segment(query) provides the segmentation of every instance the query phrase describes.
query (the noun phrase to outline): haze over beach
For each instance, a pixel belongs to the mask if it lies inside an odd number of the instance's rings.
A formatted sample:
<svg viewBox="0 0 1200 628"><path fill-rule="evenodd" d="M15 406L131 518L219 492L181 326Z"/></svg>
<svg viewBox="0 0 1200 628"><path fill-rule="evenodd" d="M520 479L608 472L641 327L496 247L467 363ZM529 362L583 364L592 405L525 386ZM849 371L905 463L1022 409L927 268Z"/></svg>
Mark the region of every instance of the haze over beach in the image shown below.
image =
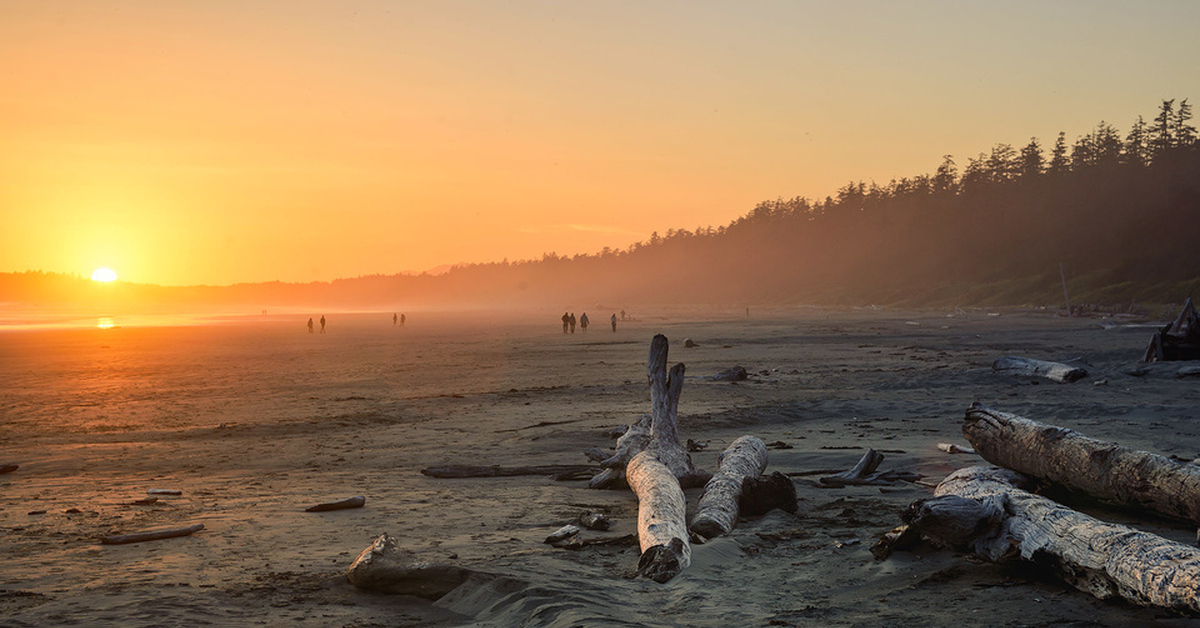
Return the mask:
<svg viewBox="0 0 1200 628"><path fill-rule="evenodd" d="M1200 356L1200 320L1179 313L1200 286L1200 139L1192 109L1200 93L1200 3L1184 0L1118 2L536 2L0 2L0 382L0 627L217 625L390 626L1098 626L1200 626L1193 610L1098 599L1070 584L1046 549L998 563L922 543L877 560L870 546L955 471L995 461L969 449L962 416L976 402L1120 445L1159 454L1188 473L1200 456L1200 391L1186 358ZM651 456L666 461L661 425L677 394L679 440L699 471L717 472L726 446L756 436L799 506L743 515L726 535L688 535L690 564L666 583L638 576L644 530L639 480L604 491L588 483L626 468L613 460L617 435L655 407ZM1046 480L1043 493L1083 513L1170 539L1180 565L1199 524L1074 494ZM354 560L384 533L396 540L407 575L386 594L347 577ZM1004 356L1048 361L1074 381L1057 384L1041 369L1010 376L996 367ZM543 541L587 513L606 515L612 528L580 530L566 548ZM836 487L873 449L880 477ZM683 513L691 522L705 489L682 482ZM684 368L655 385L657 349ZM434 478L444 467L473 466L472 477Z"/></svg>

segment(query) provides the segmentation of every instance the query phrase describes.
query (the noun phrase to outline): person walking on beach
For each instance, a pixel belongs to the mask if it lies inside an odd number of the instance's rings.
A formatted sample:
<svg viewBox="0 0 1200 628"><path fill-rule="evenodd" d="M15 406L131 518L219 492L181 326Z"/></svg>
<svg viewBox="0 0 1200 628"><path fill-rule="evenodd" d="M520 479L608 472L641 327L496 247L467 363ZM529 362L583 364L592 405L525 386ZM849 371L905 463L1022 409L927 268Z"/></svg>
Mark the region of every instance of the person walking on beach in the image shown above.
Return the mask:
<svg viewBox="0 0 1200 628"><path fill-rule="evenodd" d="M589 320L585 311L581 316L579 322L580 322L581 330L586 333L589 324Z"/></svg>
<svg viewBox="0 0 1200 628"><path fill-rule="evenodd" d="M400 325L402 328L405 324L406 320L406 315L402 313L400 316Z"/></svg>
<svg viewBox="0 0 1200 628"><path fill-rule="evenodd" d="M626 312L623 308L620 312L620 320L624 321L625 319L626 321Z"/></svg>
<svg viewBox="0 0 1200 628"><path fill-rule="evenodd" d="M310 317L307 322L307 325L308 333L312 334L314 329L314 323L312 318Z"/></svg>
<svg viewBox="0 0 1200 628"><path fill-rule="evenodd" d="M322 315L319 322L320 324L320 333L325 333L326 320L324 316L325 315Z"/></svg>
<svg viewBox="0 0 1200 628"><path fill-rule="evenodd" d="M612 330L615 333L617 325L617 314L613 313L610 319Z"/></svg>
<svg viewBox="0 0 1200 628"><path fill-rule="evenodd" d="M564 312L561 319L562 321L562 330L564 334L568 333L568 329L570 321L570 317L568 313Z"/></svg>
<svg viewBox="0 0 1200 628"><path fill-rule="evenodd" d="M393 326L397 326L398 322L398 316L395 312L393 315Z"/></svg>
<svg viewBox="0 0 1200 628"><path fill-rule="evenodd" d="M576 323L576 319L575 315L571 312L569 320L570 333L575 333Z"/></svg>

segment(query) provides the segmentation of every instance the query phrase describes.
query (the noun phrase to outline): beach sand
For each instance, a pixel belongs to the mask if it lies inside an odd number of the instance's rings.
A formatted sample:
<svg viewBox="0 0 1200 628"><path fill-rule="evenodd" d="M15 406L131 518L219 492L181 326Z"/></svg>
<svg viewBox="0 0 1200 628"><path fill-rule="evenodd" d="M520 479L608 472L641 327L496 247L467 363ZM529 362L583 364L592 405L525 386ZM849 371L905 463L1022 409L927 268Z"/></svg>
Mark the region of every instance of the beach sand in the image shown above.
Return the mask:
<svg viewBox="0 0 1200 628"><path fill-rule="evenodd" d="M754 311L652 310L610 332L607 311L589 313L597 323L587 333L563 334L555 311L533 316L409 312L406 327L392 327L391 313L330 315L327 334L307 334L307 315L233 319L202 325L0 331L0 463L20 463L18 471L0 476L0 626L302 625L307 626L857 626L1198 625L1169 613L1100 601L1019 566L994 565L947 551L923 549L876 562L867 550L911 501L932 494L924 485L817 489L814 476L795 477L801 510L745 520L728 536L694 547L694 563L666 585L629 577L639 557L635 545L555 550L542 539L584 511L603 511L616 522L612 530L588 538L634 533L637 504L632 492L588 490L585 481L558 482L540 476L433 480L419 470L443 464L585 464L584 448L613 446L607 431L650 411L644 364L652 335L663 332L671 341L671 360L688 366L680 407L680 435L709 445L692 459L711 472L723 447L743 433L792 446L771 451L768 473L850 468L869 446L886 453L881 469L916 471L930 484L980 458L937 450L938 442L959 443L962 413L974 401L1142 449L1191 459L1200 456L1200 382L1174 378L1178 365L1155 365L1146 376L1131 376L1152 330L1102 328L1097 319L1068 319L1038 310L908 312L804 308ZM352 559L385 531L422 559L465 566L498 577L462 587L439 601L359 592L344 579ZM1086 363L1090 377L1067 385L992 374L991 361L1004 354ZM194 524L206 527L190 537L116 546L99 544L103 535ZM1093 506L1088 511L1191 543L1196 533L1185 526ZM361 509L307 514L310 505L357 495L367 497ZM752 374L743 383L714 382L704 377L739 364ZM181 490L150 505L130 505L154 487ZM693 508L700 490L686 491Z"/></svg>

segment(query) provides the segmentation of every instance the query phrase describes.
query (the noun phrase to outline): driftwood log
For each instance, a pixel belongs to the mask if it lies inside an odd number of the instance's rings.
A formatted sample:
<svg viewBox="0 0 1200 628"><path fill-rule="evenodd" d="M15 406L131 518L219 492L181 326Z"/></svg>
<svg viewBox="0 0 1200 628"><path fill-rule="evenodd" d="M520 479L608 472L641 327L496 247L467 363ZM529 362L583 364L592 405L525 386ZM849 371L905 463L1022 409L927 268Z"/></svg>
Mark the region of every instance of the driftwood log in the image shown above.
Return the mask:
<svg viewBox="0 0 1200 628"><path fill-rule="evenodd" d="M1005 356L995 360L992 367L994 372L1015 375L1046 378L1061 383L1070 383L1086 377L1088 373L1085 369L1056 362L1013 356Z"/></svg>
<svg viewBox="0 0 1200 628"><path fill-rule="evenodd" d="M335 501L322 503L311 506L305 509L306 512L323 512L347 509L362 508L365 504L365 496L355 496L348 498Z"/></svg>
<svg viewBox="0 0 1200 628"><path fill-rule="evenodd" d="M675 475L652 451L647 450L637 454L627 467L628 481L639 502L638 517L638 538L641 552L637 573L661 583L671 579L690 564L691 552L686 524L686 500Z"/></svg>
<svg viewBox="0 0 1200 628"><path fill-rule="evenodd" d="M625 482L625 468L635 455L649 447L651 440L651 434L650 425L653 417L649 414L644 414L634 423L629 425L618 439L615 454L599 461L602 471L594 476L589 482L589 488L608 488L621 487Z"/></svg>
<svg viewBox="0 0 1200 628"><path fill-rule="evenodd" d="M347 574L348 579L356 588L376 592L409 595L436 600L462 584L476 572L468 569L451 565L429 563L418 561L410 553L400 549L394 538L385 533L379 537L352 562Z"/></svg>
<svg viewBox="0 0 1200 628"><path fill-rule="evenodd" d="M996 561L1018 557L1050 569L1073 586L1102 599L1121 598L1136 604L1160 607L1188 613L1200 613L1200 550L1125 526L1103 522L1021 489L1028 479L1009 469L979 466L955 471L937 486L934 499L915 502L904 515L904 521L928 539Z"/></svg>
<svg viewBox="0 0 1200 628"><path fill-rule="evenodd" d="M974 403L966 412L963 434L980 456L991 463L1101 499L1124 505L1149 509L1167 516L1200 524L1200 466L1090 438L1072 430L1041 423Z"/></svg>
<svg viewBox="0 0 1200 628"><path fill-rule="evenodd" d="M204 529L204 524L196 524L191 526L147 531L135 533L108 536L101 539L102 544L114 545L134 543L187 536Z"/></svg>
<svg viewBox="0 0 1200 628"><path fill-rule="evenodd" d="M1190 296L1186 301L1178 317L1171 323L1164 326L1154 334L1142 359L1143 362L1186 360L1200 360L1200 318Z"/></svg>
<svg viewBox="0 0 1200 628"><path fill-rule="evenodd" d="M718 470L706 484L689 529L707 539L728 533L735 527L739 513L739 504L745 480L761 475L768 464L768 452L763 441L755 436L740 436L720 456Z"/></svg>

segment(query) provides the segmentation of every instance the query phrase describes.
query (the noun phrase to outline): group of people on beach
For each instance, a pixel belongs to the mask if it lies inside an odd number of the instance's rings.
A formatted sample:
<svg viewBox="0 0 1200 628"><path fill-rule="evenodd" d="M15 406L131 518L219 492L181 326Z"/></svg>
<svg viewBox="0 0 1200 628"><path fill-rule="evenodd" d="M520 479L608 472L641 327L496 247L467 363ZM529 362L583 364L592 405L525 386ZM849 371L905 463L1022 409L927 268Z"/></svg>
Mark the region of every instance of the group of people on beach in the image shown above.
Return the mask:
<svg viewBox="0 0 1200 628"><path fill-rule="evenodd" d="M320 329L320 333L325 333L326 320L323 314L319 320ZM314 320L310 317L307 322L307 329L310 334L314 332Z"/></svg>
<svg viewBox="0 0 1200 628"><path fill-rule="evenodd" d="M563 334L574 333L577 323L577 321L574 313L569 313L565 312L561 317ZM578 319L578 323L584 333L586 332L590 322L585 311ZM610 319L612 330L615 333L617 324L617 316L614 312ZM622 317L624 317L624 311L622 311Z"/></svg>

